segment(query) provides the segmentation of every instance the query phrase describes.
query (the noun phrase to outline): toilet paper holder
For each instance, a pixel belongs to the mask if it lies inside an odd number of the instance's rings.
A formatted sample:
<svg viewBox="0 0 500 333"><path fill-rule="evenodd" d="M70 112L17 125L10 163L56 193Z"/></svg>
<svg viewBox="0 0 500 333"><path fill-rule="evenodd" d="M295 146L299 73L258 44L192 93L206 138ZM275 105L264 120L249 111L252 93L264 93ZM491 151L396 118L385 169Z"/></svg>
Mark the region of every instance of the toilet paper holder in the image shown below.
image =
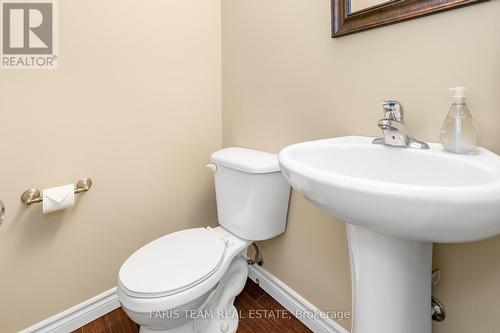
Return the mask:
<svg viewBox="0 0 500 333"><path fill-rule="evenodd" d="M23 192L21 196L21 202L28 206L32 204L39 203L43 203L43 198L39 189L30 189ZM77 194L81 193L86 192L91 188L92 184L92 180L89 178L82 178L76 183L74 193Z"/></svg>

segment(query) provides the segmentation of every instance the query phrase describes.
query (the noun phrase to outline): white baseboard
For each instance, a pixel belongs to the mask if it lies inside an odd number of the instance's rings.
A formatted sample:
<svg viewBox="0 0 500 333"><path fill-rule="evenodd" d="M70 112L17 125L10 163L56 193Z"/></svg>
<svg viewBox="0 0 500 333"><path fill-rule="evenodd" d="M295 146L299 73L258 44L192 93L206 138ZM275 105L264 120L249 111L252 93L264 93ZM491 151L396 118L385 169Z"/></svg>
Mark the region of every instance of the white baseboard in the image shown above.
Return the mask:
<svg viewBox="0 0 500 333"><path fill-rule="evenodd" d="M116 288L111 289L60 313L34 325L19 332L22 333L68 333L75 330L96 319L112 311L120 306L116 292ZM293 314L310 312L315 313L320 311L317 308L273 275L261 267L257 266L249 266L249 278L254 281L258 280L261 288ZM350 333L332 319L318 316L312 317L297 318L315 333Z"/></svg>
<svg viewBox="0 0 500 333"><path fill-rule="evenodd" d="M19 333L69 333L102 316L112 311L120 306L116 292L116 288L113 288L79 304L56 315L23 330Z"/></svg>
<svg viewBox="0 0 500 333"><path fill-rule="evenodd" d="M253 266L249 266L249 278L256 283L258 278L258 285L292 314L299 313L318 313L320 310L305 299L289 287L276 277L263 268L255 265ZM349 333L349 332L333 320L324 316L306 316L303 318L298 318L300 321L315 333Z"/></svg>

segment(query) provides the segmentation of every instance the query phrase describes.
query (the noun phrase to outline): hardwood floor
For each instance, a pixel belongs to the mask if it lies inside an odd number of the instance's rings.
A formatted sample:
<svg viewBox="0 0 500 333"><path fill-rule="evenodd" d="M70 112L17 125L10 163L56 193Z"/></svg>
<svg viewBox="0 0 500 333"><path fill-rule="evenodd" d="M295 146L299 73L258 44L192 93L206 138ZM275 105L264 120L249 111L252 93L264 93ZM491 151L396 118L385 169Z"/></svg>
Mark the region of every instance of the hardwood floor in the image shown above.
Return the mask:
<svg viewBox="0 0 500 333"><path fill-rule="evenodd" d="M238 310L240 315L240 319L237 333L305 333L311 331L256 284L249 280L247 280L246 286L241 294L235 299L235 305ZM120 307L73 332L74 333L137 333L139 330L138 325L131 321Z"/></svg>

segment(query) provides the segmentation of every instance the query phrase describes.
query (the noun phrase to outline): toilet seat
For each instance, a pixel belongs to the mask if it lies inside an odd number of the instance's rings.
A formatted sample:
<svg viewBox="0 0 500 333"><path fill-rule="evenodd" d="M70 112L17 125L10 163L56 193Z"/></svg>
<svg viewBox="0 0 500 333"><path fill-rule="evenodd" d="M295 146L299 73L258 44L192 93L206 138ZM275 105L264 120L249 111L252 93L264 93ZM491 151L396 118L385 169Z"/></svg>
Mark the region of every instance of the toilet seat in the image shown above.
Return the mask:
<svg viewBox="0 0 500 333"><path fill-rule="evenodd" d="M123 292L129 296L136 298L157 298L177 294L199 284L214 274L220 267L226 251L226 242L215 233L205 228L196 228L178 231L159 238L139 249L128 258L122 266L119 272L119 281Z"/></svg>

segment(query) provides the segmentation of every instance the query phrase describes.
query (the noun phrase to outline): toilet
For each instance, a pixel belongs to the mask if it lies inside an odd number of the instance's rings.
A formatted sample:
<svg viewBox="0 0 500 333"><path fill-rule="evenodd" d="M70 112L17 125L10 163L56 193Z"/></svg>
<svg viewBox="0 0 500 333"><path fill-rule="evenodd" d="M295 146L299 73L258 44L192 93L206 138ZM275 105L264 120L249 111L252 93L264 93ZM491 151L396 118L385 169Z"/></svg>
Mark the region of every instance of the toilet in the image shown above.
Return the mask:
<svg viewBox="0 0 500 333"><path fill-rule="evenodd" d="M236 147L216 151L211 157L212 164L206 165L214 171L217 208L219 226L215 228L197 228L181 230L161 237L140 248L125 261L119 271L117 293L123 309L132 320L140 325L140 333L158 332L179 333L234 333L238 325L238 314L233 304L236 296L242 291L248 276L248 264L245 256L246 250L253 242L273 238L285 231L290 191L289 185L282 176L276 154Z"/></svg>

